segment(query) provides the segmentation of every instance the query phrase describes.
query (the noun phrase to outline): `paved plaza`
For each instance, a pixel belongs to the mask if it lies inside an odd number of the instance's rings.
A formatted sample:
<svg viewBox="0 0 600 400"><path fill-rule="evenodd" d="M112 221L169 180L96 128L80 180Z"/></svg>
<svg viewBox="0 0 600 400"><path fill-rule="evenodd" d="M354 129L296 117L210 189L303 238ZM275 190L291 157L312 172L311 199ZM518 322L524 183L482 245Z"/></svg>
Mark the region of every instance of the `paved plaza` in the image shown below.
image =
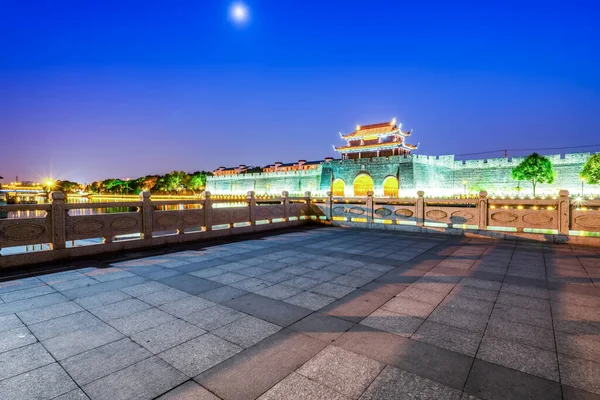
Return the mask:
<svg viewBox="0 0 600 400"><path fill-rule="evenodd" d="M125 400L134 399L420 399L600 399L600 248L576 248L571 246L327 227L289 231L210 245L199 243L184 250L115 262L90 261L89 267L0 282L0 400L61 399Z"/></svg>

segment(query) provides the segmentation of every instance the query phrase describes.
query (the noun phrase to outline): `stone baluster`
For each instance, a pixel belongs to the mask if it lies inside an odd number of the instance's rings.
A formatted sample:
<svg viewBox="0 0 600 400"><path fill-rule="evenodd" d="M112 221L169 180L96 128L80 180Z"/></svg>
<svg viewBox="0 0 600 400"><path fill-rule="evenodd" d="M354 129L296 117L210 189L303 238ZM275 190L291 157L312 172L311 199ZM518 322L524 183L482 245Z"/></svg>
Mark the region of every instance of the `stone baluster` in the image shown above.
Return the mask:
<svg viewBox="0 0 600 400"><path fill-rule="evenodd" d="M478 223L478 228L481 230L486 230L488 221L488 199L486 191L480 191L479 195L479 199L477 204L479 216Z"/></svg>
<svg viewBox="0 0 600 400"><path fill-rule="evenodd" d="M151 193L148 191L142 191L140 194L140 199L142 202L141 212L142 220L142 239L148 239L152 238L153 232L153 213L154 211L151 199Z"/></svg>
<svg viewBox="0 0 600 400"><path fill-rule="evenodd" d="M333 192L328 190L327 194L325 212L326 219L330 221L332 220L333 213L332 208L333 210Z"/></svg>
<svg viewBox="0 0 600 400"><path fill-rule="evenodd" d="M367 194L366 206L367 212L366 218L368 223L372 223L373 221L374 196L373 198L374 192L372 191L368 191Z"/></svg>
<svg viewBox="0 0 600 400"><path fill-rule="evenodd" d="M66 224L65 195L61 192L54 191L50 193L51 203L51 209L50 214L52 230L52 235L51 239L52 241L51 246L53 250L64 249L66 248Z"/></svg>
<svg viewBox="0 0 600 400"><path fill-rule="evenodd" d="M312 201L311 195L311 191L307 191L304 193L305 203L305 217L309 219L312 214L311 200Z"/></svg>
<svg viewBox="0 0 600 400"><path fill-rule="evenodd" d="M253 191L248 191L247 194L247 199L249 210L249 221L251 226L255 226L256 224L256 203L255 192Z"/></svg>
<svg viewBox="0 0 600 400"><path fill-rule="evenodd" d="M559 234L569 235L570 227L570 211L571 209L568 190L559 190L558 208L558 230Z"/></svg>
<svg viewBox="0 0 600 400"><path fill-rule="evenodd" d="M289 222L289 192L287 191L283 191L282 194L283 215L283 218L285 222Z"/></svg>
<svg viewBox="0 0 600 400"><path fill-rule="evenodd" d="M417 226L424 226L424 210L425 206L424 197L424 192L422 191L418 191L417 194L418 196L416 202L416 222Z"/></svg>
<svg viewBox="0 0 600 400"><path fill-rule="evenodd" d="M204 211L204 223L205 231L212 231L213 219L213 209L212 204L211 195L209 191L205 191L204 194L205 194Z"/></svg>

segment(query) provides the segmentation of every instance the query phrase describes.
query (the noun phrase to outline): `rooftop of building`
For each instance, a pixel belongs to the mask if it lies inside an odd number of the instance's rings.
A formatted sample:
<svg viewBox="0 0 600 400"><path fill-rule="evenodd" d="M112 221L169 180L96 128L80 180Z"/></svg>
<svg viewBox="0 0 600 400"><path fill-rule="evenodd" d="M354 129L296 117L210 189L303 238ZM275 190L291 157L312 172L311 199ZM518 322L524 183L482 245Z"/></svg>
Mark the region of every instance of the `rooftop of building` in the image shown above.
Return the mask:
<svg viewBox="0 0 600 400"><path fill-rule="evenodd" d="M341 135L343 139L350 140L357 138L362 138L371 136L376 137L384 135L395 134L405 136L409 136L411 132L403 132L401 129L401 124L398 125L394 117L391 121L367 125L357 125L355 130L351 133L345 135Z"/></svg>

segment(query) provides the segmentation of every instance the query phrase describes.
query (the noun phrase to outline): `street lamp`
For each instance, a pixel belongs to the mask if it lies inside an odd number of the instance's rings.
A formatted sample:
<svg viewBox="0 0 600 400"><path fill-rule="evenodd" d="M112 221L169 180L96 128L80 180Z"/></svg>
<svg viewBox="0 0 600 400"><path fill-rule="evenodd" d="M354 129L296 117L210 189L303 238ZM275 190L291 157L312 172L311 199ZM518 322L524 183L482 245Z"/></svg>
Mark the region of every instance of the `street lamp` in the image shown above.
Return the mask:
<svg viewBox="0 0 600 400"><path fill-rule="evenodd" d="M584 183L586 179L583 177L581 177L581 196L583 196L584 192Z"/></svg>

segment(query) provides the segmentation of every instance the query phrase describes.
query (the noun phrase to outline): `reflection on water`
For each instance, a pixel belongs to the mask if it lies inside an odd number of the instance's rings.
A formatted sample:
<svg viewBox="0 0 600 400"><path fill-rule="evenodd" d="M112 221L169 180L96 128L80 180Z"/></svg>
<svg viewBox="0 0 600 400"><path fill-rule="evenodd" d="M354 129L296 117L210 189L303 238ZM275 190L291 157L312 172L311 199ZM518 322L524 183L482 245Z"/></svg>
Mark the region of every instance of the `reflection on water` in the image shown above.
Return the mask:
<svg viewBox="0 0 600 400"><path fill-rule="evenodd" d="M111 213L116 213L137 212L138 208L137 206L120 207L86 208L69 210L69 216L92 215ZM105 197L101 198L95 197L67 197L67 203L71 204L86 203L99 203L122 202L135 203L140 201L136 199L115 197ZM201 203L193 204L175 204L163 205L154 203L154 210L161 211L186 210L189 209L202 209ZM27 218L41 218L46 217L47 212L43 210L35 210L25 211L21 210L8 213L8 219ZM213 202L213 208L236 207L242 207L248 204L244 202ZM38 204L50 204L49 198L39 195L36 199ZM189 198L184 200L190 200Z"/></svg>

